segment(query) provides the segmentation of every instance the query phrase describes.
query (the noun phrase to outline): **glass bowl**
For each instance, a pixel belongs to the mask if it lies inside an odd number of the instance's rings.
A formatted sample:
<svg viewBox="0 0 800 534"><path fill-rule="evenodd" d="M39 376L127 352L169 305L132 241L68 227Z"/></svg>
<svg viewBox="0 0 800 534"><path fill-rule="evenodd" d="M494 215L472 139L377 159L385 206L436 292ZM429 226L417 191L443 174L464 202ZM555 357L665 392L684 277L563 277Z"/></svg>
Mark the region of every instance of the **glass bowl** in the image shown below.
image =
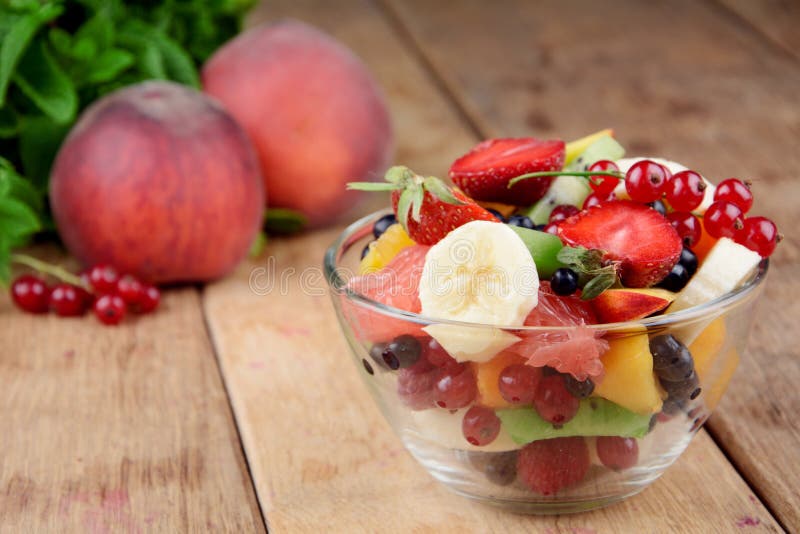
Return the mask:
<svg viewBox="0 0 800 534"><path fill-rule="evenodd" d="M386 211L369 215L349 226L325 253L324 270L341 328L350 346L352 358L384 416L409 451L436 479L463 496L518 512L542 514L577 512L605 506L640 492L677 459L716 406L736 368L754 318L753 308L763 288L768 262L764 260L743 287L701 306L631 322L595 325L500 327L433 319L385 305L352 291L347 284L357 271L361 250L372 239L371 226ZM593 393L572 384L574 417L559 425L558 415L540 416L531 403L511 404L497 391L501 372L545 346L556 356L584 348L569 343L577 338L594 345L603 363L604 376L597 377ZM487 362L455 363L431 335L441 340L441 333L487 340L487 345L502 339L500 354ZM477 446L466 440L463 428L493 431L499 421L500 431L490 443ZM548 367L538 368L539 389L548 376L566 377ZM459 380L461 394L441 394ZM385 349L395 339L394 352Z"/></svg>

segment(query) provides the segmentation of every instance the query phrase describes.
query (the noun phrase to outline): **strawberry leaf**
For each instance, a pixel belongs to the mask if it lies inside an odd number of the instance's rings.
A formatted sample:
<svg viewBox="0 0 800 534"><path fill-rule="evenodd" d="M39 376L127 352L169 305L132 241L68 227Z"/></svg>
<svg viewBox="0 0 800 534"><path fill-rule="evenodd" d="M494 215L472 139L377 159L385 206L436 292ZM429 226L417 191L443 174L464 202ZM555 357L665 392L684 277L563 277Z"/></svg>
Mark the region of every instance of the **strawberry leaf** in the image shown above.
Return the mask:
<svg viewBox="0 0 800 534"><path fill-rule="evenodd" d="M421 210L424 199L425 192L423 188L417 186L412 189L413 193L412 202L412 217L415 221L419 222L421 218Z"/></svg>
<svg viewBox="0 0 800 534"><path fill-rule="evenodd" d="M382 182L349 182L346 187L348 190L371 191L369 192L382 191L391 191L400 189L403 187L398 184Z"/></svg>
<svg viewBox="0 0 800 534"><path fill-rule="evenodd" d="M603 252L598 250L590 250L583 247L570 247L566 246L559 251L556 258L561 262L570 266L580 273L588 273L602 268L602 264Z"/></svg>
<svg viewBox="0 0 800 534"><path fill-rule="evenodd" d="M414 190L419 188L406 188L401 194L398 201L397 212L397 217L404 229L408 230L408 219L409 213L415 194Z"/></svg>
<svg viewBox="0 0 800 534"><path fill-rule="evenodd" d="M451 189L444 184L440 179L430 176L425 178L423 184L425 189L440 200L446 203L456 205L462 205L464 202L455 197Z"/></svg>
<svg viewBox="0 0 800 534"><path fill-rule="evenodd" d="M394 184L401 185L407 183L413 178L414 174L408 167L402 166L393 166L387 170L384 177L387 182Z"/></svg>

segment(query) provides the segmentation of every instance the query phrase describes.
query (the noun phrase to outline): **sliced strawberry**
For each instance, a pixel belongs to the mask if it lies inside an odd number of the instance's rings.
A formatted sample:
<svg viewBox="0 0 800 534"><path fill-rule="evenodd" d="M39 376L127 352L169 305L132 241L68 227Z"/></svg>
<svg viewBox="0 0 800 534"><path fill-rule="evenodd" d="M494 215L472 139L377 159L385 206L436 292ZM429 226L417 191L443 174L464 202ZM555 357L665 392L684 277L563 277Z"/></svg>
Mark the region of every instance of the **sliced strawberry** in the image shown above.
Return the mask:
<svg viewBox="0 0 800 534"><path fill-rule="evenodd" d="M590 455L587 443L583 437L568 437L535 441L522 448L518 453L517 466L517 471L520 478L532 491L542 495L552 495L579 482L585 478L590 466Z"/></svg>
<svg viewBox="0 0 800 534"><path fill-rule="evenodd" d="M667 219L650 207L627 200L605 202L598 206L587 209L561 222L558 228L558 235L565 244L572 246L581 246L591 249L598 249L606 252L604 259L620 261L620 278L626 287L648 287L661 281L678 261L682 250L681 239Z"/></svg>
<svg viewBox="0 0 800 534"><path fill-rule="evenodd" d="M469 152L455 161L449 170L449 176L458 187L475 200L499 202L516 205L529 205L540 199L548 189L553 179L549 177L534 178L522 181L509 189L508 184L511 179L525 173L562 170L565 158L565 143L560 140L539 140L532 138L509 138L505 139L492 139L481 142Z"/></svg>
<svg viewBox="0 0 800 534"><path fill-rule="evenodd" d="M452 230L474 220L480 220L498 222L496 217L459 191L453 191L453 197L464 203L460 204L451 204L443 201L426 190L423 199L419 221L410 216L407 220L407 232L412 239L419 244L426 245L433 245L443 238ZM392 191L392 205L396 214L400 217L397 213L400 195L400 191Z"/></svg>

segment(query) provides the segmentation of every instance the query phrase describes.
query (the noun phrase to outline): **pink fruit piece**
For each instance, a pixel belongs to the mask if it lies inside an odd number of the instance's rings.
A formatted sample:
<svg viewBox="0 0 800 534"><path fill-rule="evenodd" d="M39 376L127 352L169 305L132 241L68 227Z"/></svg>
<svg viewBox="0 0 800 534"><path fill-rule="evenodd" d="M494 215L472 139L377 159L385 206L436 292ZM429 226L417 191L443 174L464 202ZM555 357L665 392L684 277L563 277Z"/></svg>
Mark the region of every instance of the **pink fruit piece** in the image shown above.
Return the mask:
<svg viewBox="0 0 800 534"><path fill-rule="evenodd" d="M519 477L533 492L543 495L552 495L578 483L586 476L590 466L590 457L588 447L583 437L569 437L535 441L528 444L519 451L517 463L517 469Z"/></svg>
<svg viewBox="0 0 800 534"><path fill-rule="evenodd" d="M347 285L348 289L377 302L411 313L419 313L421 309L418 293L419 285L426 254L430 247L416 245L401 250L389 264L378 272L352 278ZM351 325L359 339L374 342L385 342L403 334L424 335L419 324L391 317L354 302L346 296L342 296L342 305Z"/></svg>
<svg viewBox="0 0 800 534"><path fill-rule="evenodd" d="M596 323L596 319L590 305L574 295L564 297L555 295L545 280L540 286L538 304L528 316L525 322L525 326L574 326L574 328L559 330L521 331L518 335L523 339L509 349L528 359L527 364L537 367L549 366L563 373L572 374L577 380L582 381L590 377L596 380L603 376L603 367L600 357L608 348L608 342L599 337L602 333L583 326Z"/></svg>

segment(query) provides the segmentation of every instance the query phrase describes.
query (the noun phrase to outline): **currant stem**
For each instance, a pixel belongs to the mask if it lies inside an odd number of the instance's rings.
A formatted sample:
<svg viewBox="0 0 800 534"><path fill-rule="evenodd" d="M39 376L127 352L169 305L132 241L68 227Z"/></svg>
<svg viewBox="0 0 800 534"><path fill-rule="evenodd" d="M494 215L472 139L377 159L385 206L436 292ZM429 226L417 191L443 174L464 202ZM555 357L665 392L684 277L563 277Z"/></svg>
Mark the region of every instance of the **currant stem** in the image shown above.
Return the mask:
<svg viewBox="0 0 800 534"><path fill-rule="evenodd" d="M71 273L62 267L48 263L26 254L15 253L10 256L12 262L30 267L41 273L49 275L62 281L82 288L88 291L91 291L78 276Z"/></svg>
<svg viewBox="0 0 800 534"><path fill-rule="evenodd" d="M546 171L534 172L521 175L514 178L508 183L508 188L510 188L517 183L529 178L542 177L569 176L584 177L589 179L593 176L611 176L621 180L625 178L625 174L618 171L601 171Z"/></svg>

